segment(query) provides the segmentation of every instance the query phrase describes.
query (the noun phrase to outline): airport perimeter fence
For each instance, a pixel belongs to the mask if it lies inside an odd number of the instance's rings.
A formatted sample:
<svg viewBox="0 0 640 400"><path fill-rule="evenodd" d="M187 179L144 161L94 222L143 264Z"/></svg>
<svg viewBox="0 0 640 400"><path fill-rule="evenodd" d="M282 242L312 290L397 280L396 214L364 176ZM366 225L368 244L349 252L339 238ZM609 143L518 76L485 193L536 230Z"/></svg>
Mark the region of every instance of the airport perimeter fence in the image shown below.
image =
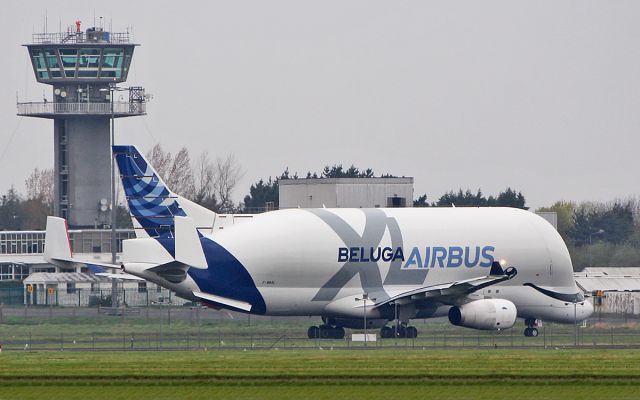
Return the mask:
<svg viewBox="0 0 640 400"><path fill-rule="evenodd" d="M0 304L9 305L72 307L111 307L113 302L112 297L112 289L99 286L81 288L66 282L64 288L57 284L39 284L0 288ZM158 286L147 288L146 283L133 283L139 287L129 288L118 287L116 294L116 301L119 306L130 307L138 307L158 305L193 305L193 303L179 297L169 290Z"/></svg>
<svg viewBox="0 0 640 400"><path fill-rule="evenodd" d="M264 317L214 310L197 306L190 307L160 306L131 308L127 307L116 308L102 307L9 306L3 305L0 309L0 343L2 351L147 351L198 350L203 351L277 349L386 349L390 348L419 350L438 349L552 348L578 347L583 348L640 348L640 319L618 316L595 318L576 326L544 323L539 328L539 337L523 337L524 326L520 320L513 328L497 332L475 330L453 326L444 318L411 321L420 335L414 339L395 338L381 339L378 330L368 329L369 334L377 333L375 340L365 342L353 340L352 334L364 333L362 329L347 329L345 339L308 339L307 327L321 323L318 317Z"/></svg>

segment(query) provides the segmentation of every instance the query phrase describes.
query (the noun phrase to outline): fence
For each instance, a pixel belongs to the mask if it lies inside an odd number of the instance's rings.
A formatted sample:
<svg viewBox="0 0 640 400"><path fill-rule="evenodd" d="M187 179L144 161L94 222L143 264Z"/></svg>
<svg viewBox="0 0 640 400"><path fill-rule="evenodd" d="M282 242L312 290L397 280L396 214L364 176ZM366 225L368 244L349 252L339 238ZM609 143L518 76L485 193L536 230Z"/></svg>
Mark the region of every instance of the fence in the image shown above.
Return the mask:
<svg viewBox="0 0 640 400"><path fill-rule="evenodd" d="M22 287L4 288L0 289L0 304L11 306L17 305L63 307L96 307L101 306L110 307L112 303L111 288L100 287L96 283L94 288L87 288L69 287L67 282L67 287L61 287L57 284L35 285L26 288ZM135 307L159 305L180 305L191 304L190 302L177 296L169 290L161 287L152 287L148 288L144 286L135 288L119 288L117 292L117 301L119 305L126 307Z"/></svg>
<svg viewBox="0 0 640 400"><path fill-rule="evenodd" d="M110 102L99 103L77 102L30 102L26 103L17 103L18 115L31 115L66 114L75 115L90 114L92 115L97 114L110 115L112 111ZM146 103L142 102L113 102L113 113L116 115L142 115L146 113Z"/></svg>
<svg viewBox="0 0 640 400"><path fill-rule="evenodd" d="M370 349L395 348L417 349L508 348L559 348L563 347L606 348L640 348L640 320L629 318L592 319L584 326L550 324L544 323L539 329L540 334L537 338L523 337L524 326L520 323L513 328L497 332L474 330L452 326L444 319L411 321L420 333L417 339L379 339L367 343L351 341L351 335L363 330L348 330L344 339L308 339L307 328L320 322L318 317L274 317L254 316L197 307L154 306L148 307L66 307L0 306L0 342L3 350L16 351L54 350L59 351L96 351L221 350L282 349L350 349L366 347ZM378 333L375 329L368 333Z"/></svg>

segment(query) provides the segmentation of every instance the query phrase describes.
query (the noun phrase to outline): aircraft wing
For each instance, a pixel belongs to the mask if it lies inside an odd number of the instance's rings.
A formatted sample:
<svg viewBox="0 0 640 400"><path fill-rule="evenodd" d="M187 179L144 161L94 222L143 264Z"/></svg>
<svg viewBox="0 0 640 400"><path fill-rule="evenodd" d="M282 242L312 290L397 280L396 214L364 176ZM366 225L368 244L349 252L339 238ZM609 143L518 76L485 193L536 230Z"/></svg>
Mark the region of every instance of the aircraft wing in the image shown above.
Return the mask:
<svg viewBox="0 0 640 400"><path fill-rule="evenodd" d="M481 277L419 288L393 295L386 300L376 303L374 307L378 307L390 303L403 299L413 301L426 299L439 301L445 304L452 304L461 297L465 296L483 288L505 281L509 280L516 276L517 272L516 268L512 267L503 270L498 262L493 262L489 275Z"/></svg>

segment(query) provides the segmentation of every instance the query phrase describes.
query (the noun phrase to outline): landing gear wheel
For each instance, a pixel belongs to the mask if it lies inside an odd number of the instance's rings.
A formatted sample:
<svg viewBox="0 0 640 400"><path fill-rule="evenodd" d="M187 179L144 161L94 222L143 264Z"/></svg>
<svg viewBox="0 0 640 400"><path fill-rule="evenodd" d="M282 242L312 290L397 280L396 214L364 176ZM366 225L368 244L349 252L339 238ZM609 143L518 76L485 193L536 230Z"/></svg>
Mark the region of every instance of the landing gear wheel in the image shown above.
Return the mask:
<svg viewBox="0 0 640 400"><path fill-rule="evenodd" d="M537 337L539 333L537 329L538 325L538 320L533 318L528 318L524 320L527 327L524 331L524 336L527 337Z"/></svg>
<svg viewBox="0 0 640 400"><path fill-rule="evenodd" d="M394 329L390 327L386 326L385 326L381 328L380 335L383 339L393 338L394 333Z"/></svg>
<svg viewBox="0 0 640 400"><path fill-rule="evenodd" d="M406 326L402 325L400 325L397 330L396 335L398 338L406 338L407 336L407 330Z"/></svg>
<svg viewBox="0 0 640 400"><path fill-rule="evenodd" d="M320 337L323 339L327 339L332 337L332 328L326 325L322 325L319 327L320 333Z"/></svg>
<svg viewBox="0 0 640 400"><path fill-rule="evenodd" d="M413 326L408 326L406 329L406 337L409 338L417 338L418 334L417 328L416 328Z"/></svg>
<svg viewBox="0 0 640 400"><path fill-rule="evenodd" d="M313 326L308 329L308 337L311 339L321 338L322 339L343 339L345 336L345 331L343 327L334 327L327 325L322 325L318 327Z"/></svg>
<svg viewBox="0 0 640 400"><path fill-rule="evenodd" d="M310 339L314 339L319 338L320 332L319 328L316 326L313 326L309 327L307 332L309 340Z"/></svg>

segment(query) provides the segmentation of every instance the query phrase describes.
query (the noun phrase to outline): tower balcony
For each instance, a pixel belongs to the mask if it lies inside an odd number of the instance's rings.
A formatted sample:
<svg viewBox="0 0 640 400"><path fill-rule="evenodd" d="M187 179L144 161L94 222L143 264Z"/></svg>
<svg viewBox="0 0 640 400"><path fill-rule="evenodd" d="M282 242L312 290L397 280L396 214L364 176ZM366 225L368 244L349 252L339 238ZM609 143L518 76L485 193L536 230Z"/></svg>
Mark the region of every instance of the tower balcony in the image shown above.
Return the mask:
<svg viewBox="0 0 640 400"><path fill-rule="evenodd" d="M112 112L111 103L94 103L80 102L76 103L66 102L29 102L25 103L17 103L17 115L22 116L46 118L59 118L67 116L73 117L84 116L111 116ZM146 115L146 102L113 102L113 116L116 118L132 116Z"/></svg>

